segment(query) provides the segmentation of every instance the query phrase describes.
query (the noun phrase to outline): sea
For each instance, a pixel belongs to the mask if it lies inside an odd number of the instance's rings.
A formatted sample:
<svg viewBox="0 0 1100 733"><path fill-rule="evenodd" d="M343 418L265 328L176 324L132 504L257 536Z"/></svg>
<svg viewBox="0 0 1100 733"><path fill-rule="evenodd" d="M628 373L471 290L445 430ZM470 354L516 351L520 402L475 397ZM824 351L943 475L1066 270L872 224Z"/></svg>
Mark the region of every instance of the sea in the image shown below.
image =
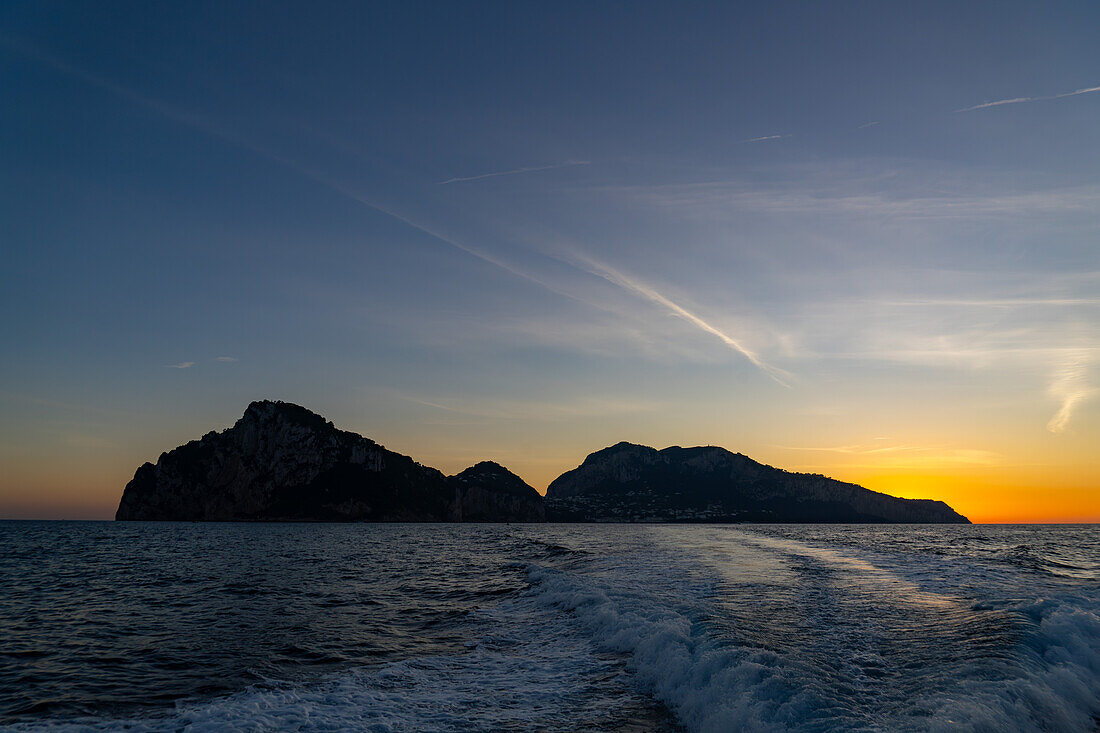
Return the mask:
<svg viewBox="0 0 1100 733"><path fill-rule="evenodd" d="M1100 526L284 524L56 522L0 521L0 729L15 731L1097 731L1100 727Z"/></svg>

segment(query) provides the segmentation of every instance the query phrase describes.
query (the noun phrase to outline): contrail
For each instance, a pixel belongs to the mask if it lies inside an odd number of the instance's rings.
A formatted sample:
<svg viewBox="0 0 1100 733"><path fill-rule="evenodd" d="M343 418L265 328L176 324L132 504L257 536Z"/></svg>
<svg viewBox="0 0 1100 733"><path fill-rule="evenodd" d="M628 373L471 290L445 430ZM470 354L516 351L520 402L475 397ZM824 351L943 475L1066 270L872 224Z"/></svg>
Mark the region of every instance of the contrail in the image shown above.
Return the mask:
<svg viewBox="0 0 1100 733"><path fill-rule="evenodd" d="M791 134L785 134L783 135L778 134L772 135L759 137L743 140L740 142L745 143L750 143L757 142L780 139L788 138L794 136Z"/></svg>
<svg viewBox="0 0 1100 733"><path fill-rule="evenodd" d="M956 110L954 112L965 112L983 109L998 106L1036 101L1041 101L1057 99L1091 93L1100 92L1100 86L1083 88L1064 93L1052 95L1033 97L1021 97L992 101Z"/></svg>
<svg viewBox="0 0 1100 733"><path fill-rule="evenodd" d="M1033 101L1043 98L1025 97L1013 98L988 102L956 110L956 112L964 112L987 108L997 106Z"/></svg>
<svg viewBox="0 0 1100 733"><path fill-rule="evenodd" d="M651 287L589 257L579 253L573 253L574 257L585 265L585 269L592 274L596 275L627 291L651 301L665 308L674 315L684 319L699 329L716 337L733 350L739 353L769 377L784 387L791 386L780 376L787 376L784 372L765 363L757 354L729 335L655 290Z"/></svg>
<svg viewBox="0 0 1100 733"><path fill-rule="evenodd" d="M327 177L310 170L287 158L213 124L199 116L176 109L157 100L147 97L102 77L79 68L27 44L0 35L0 43L15 51L45 64L58 71L78 78L96 87L103 89L156 112L172 121L242 148L287 169L361 205L393 218L441 242L497 267L515 276L534 283L561 296L574 300L579 299L551 285L537 277L477 248L460 243L386 207ZM546 169L577 165L588 165L589 161L569 161ZM479 176L504 175L515 171L510 171ZM172 365L178 368L187 368L193 364L185 366Z"/></svg>
<svg viewBox="0 0 1100 733"><path fill-rule="evenodd" d="M557 169L576 166L583 166L590 165L590 161L567 161L563 163L545 166L533 167L524 167L502 171L464 177L456 177L441 181L436 185L446 185L459 182L465 182L479 180L493 177L519 174L529 172L541 171Z"/></svg>
<svg viewBox="0 0 1100 733"><path fill-rule="evenodd" d="M1089 93L1100 92L1100 86L1096 86L1094 87L1084 88L1069 92L1056 95L1054 98L1061 98Z"/></svg>

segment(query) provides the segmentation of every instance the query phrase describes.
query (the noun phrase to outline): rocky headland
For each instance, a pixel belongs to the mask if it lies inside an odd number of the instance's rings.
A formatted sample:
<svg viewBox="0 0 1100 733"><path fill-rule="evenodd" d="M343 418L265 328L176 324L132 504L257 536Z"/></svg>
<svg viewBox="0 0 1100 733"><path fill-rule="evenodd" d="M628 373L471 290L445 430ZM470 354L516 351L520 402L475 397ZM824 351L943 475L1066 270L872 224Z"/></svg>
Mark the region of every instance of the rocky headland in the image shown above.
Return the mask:
<svg viewBox="0 0 1100 733"><path fill-rule="evenodd" d="M126 486L115 517L120 520L232 521L515 522L567 521L592 522L847 522L962 523L969 521L940 501L900 499L819 475L786 472L718 447L656 449L624 442L590 454L578 468L566 472L550 484L545 499L521 478L495 462L483 461L451 477L360 435L335 428L332 423L305 408L285 402L253 401L235 424L162 454L156 463L144 463Z"/></svg>
<svg viewBox="0 0 1100 733"><path fill-rule="evenodd" d="M213 432L161 455L156 464L144 463L126 487L116 514L117 520L269 521L399 521L422 522L478 521L540 521L545 518L542 497L515 475L495 463L481 463L453 477L387 449L365 437L335 428L332 423L303 407L284 402L263 401L250 403L243 416L230 428L220 433Z"/></svg>
<svg viewBox="0 0 1100 733"><path fill-rule="evenodd" d="M484 522L501 521L500 516L508 517L506 521L527 522L540 522L546 520L544 502L536 490L511 471L492 461L483 461L448 479L454 493L453 521Z"/></svg>
<svg viewBox="0 0 1100 733"><path fill-rule="evenodd" d="M568 471L550 484L545 497L549 514L560 521L673 521L718 522L969 523L942 501L897 498L816 474L793 473L757 462L745 456L719 447L667 448L661 450L624 442L590 454L578 468Z"/></svg>

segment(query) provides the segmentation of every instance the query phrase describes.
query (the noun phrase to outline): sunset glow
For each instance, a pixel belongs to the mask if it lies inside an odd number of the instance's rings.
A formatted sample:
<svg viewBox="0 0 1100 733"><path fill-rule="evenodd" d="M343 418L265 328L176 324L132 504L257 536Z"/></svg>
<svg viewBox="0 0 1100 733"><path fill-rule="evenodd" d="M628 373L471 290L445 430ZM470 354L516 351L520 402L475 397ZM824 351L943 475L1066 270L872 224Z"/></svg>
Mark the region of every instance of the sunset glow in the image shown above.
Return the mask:
<svg viewBox="0 0 1100 733"><path fill-rule="evenodd" d="M1100 14L1092 4L1053 7L1014 3L916 6L893 4L723 5L695 10L630 6L558 6L346 6L320 23L309 8L134 6L129 13L102 13L93 5L14 3L0 10L0 72L7 101L0 124L3 266L0 270L0 518L110 518L137 466L190 439L231 426L251 399L287 399L448 474L487 458L502 463L540 491L592 451L624 440L657 447L719 445L789 471L820 473L901 497L941 499L975 522L1100 522Z"/></svg>

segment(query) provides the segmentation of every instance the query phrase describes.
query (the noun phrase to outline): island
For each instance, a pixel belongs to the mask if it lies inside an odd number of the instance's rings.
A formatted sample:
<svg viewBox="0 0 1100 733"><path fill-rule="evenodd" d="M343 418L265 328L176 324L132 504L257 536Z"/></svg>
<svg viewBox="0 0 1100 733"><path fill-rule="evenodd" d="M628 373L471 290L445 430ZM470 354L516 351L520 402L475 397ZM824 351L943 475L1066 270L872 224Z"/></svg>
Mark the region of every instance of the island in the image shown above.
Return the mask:
<svg viewBox="0 0 1100 733"><path fill-rule="evenodd" d="M191 521L534 522L812 522L969 523L941 501L897 498L815 474L790 473L716 446L659 449L624 442L590 454L580 466L561 475L550 484L545 498L518 476L496 462L483 461L451 477L355 433L338 429L329 421L304 407L285 402L265 400L251 403L233 427L209 434L160 455L156 463L144 463L125 487L115 518L119 520Z"/></svg>
<svg viewBox="0 0 1100 733"><path fill-rule="evenodd" d="M355 433L336 429L331 422L307 409L291 403L265 400L251 403L234 426L220 433L213 432L161 455L156 464L144 463L126 486L116 514L116 520L449 522L456 521L524 522L545 521L544 501L537 491L501 465L485 461L451 477Z"/></svg>
<svg viewBox="0 0 1100 733"><path fill-rule="evenodd" d="M924 499L902 499L816 474L793 473L769 466L720 447L671 447L661 450L624 442L590 454L578 468L568 471L549 484L546 496L547 512L558 521L609 522L755 522L818 523L970 523L943 502Z"/></svg>

